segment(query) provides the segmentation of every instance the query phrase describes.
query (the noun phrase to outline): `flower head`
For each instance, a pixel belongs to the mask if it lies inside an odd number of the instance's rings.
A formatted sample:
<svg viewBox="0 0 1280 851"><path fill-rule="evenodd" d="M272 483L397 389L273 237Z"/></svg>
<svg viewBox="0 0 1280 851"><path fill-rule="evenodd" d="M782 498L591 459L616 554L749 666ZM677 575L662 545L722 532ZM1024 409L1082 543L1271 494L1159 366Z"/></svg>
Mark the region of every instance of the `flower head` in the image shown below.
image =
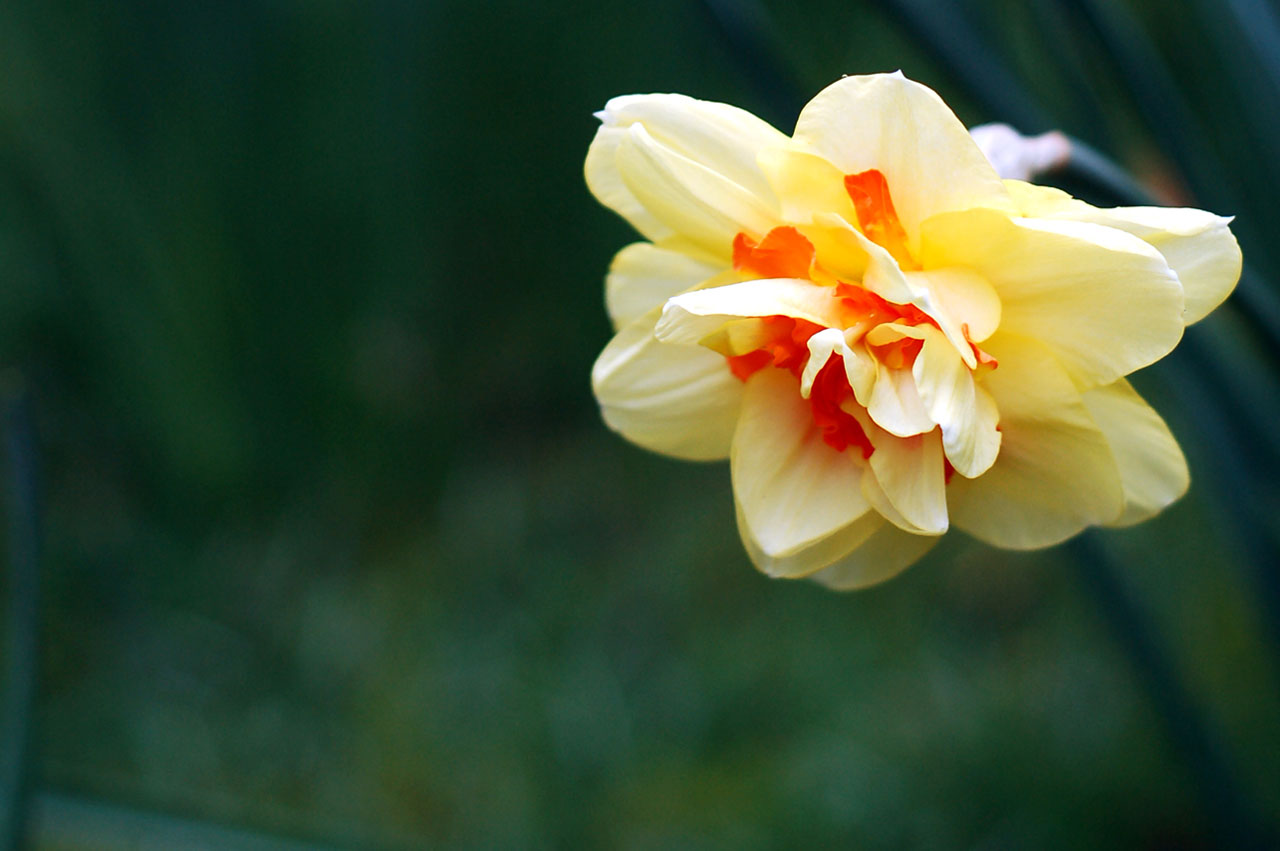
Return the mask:
<svg viewBox="0 0 1280 851"><path fill-rule="evenodd" d="M810 576L836 588L860 587L889 578L920 557L953 525L993 545L1021 549L1051 546L1091 525L1124 525L1148 518L1179 497L1189 484L1185 459L1165 424L1123 377L1171 352L1187 324L1202 318L1231 292L1242 260L1227 219L1194 209L1095 208L1053 189L1001 178L957 118L931 90L895 74L845 78L822 91L804 109L790 138L742 109L676 95L621 96L608 102L586 160L586 182L599 200L628 220L645 238L618 253L606 281L607 305L617 333L594 364L593 385L607 424L642 447L691 460L729 458L740 533L754 564L772 576Z"/></svg>

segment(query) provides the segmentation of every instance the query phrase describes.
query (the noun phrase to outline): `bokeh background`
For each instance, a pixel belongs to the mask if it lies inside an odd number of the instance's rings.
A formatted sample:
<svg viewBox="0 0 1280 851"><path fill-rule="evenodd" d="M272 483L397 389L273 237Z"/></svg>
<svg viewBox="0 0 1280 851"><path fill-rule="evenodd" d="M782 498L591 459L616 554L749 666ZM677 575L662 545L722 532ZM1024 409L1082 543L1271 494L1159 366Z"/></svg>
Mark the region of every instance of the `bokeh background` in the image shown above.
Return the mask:
<svg viewBox="0 0 1280 851"><path fill-rule="evenodd" d="M15 842L29 848L967 848L1250 848L1274 843L1280 806L1280 619L1276 261L1280 248L1280 25L1267 0L992 0L609 2L250 0L223 2L32 0L0 4L0 380L9 450L4 606L3 816ZM1185 444L1195 482L1188 497L1153 522L1033 555L998 552L956 534L898 580L848 596L757 575L737 542L726 466L677 463L631 447L602 426L587 383L590 364L609 336L601 283L611 255L634 236L586 193L580 170L600 106L613 94L672 90L746 106L788 130L804 100L842 74L900 69L937 89L968 124L1005 119L1030 132L1060 127L1120 163L1125 173L1072 172L1065 183L1097 204L1134 203L1140 192L1233 215L1250 269L1237 297L1137 380ZM32 521L43 533L37 557L27 544Z"/></svg>

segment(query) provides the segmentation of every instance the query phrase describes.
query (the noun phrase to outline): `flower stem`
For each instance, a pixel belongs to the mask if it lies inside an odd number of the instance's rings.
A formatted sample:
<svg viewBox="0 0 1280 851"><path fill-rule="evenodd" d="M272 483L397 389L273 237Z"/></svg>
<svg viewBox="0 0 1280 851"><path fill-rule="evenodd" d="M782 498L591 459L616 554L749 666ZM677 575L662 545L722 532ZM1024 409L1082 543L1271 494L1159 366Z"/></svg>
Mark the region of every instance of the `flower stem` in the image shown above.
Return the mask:
<svg viewBox="0 0 1280 851"><path fill-rule="evenodd" d="M1142 206L1155 205L1159 203L1147 190L1122 167L1090 145L1075 137L1070 137L1071 155L1063 170L1063 174L1081 181L1120 204L1128 206Z"/></svg>

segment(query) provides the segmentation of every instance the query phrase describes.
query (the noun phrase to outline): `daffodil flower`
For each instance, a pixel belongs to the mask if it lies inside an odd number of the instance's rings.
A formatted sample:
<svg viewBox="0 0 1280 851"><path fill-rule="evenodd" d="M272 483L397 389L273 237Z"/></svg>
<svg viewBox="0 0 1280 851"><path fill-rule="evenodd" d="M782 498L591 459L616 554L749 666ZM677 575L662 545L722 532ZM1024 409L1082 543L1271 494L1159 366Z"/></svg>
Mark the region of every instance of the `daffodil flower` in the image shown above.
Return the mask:
<svg viewBox="0 0 1280 851"><path fill-rule="evenodd" d="M729 458L740 534L753 563L773 577L811 577L838 589L883 581L920 558L952 525L991 545L1024 550L1055 544L1091 525L1125 525L1151 517L1188 488L1187 463L1168 428L1123 377L1171 352L1188 324L1202 318L1232 291L1242 262L1227 219L1194 209L1095 208L1055 190L1001 177L961 123L933 91L895 74L844 78L821 92L803 109L791 137L741 109L677 95L628 95L608 102L586 160L586 180L595 197L628 220L645 239L619 252L606 279L606 303L617 333L594 365L593 384L606 423L639 446L695 461Z"/></svg>

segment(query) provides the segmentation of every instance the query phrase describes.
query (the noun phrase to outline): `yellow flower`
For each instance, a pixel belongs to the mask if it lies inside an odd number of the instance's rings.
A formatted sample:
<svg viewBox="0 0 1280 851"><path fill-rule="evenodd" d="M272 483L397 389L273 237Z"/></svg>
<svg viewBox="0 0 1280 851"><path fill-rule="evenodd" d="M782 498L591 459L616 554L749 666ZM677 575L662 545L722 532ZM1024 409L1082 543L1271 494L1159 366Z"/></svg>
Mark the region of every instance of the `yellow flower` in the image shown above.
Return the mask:
<svg viewBox="0 0 1280 851"><path fill-rule="evenodd" d="M1150 517L1179 497L1189 484L1185 459L1166 425L1122 377L1170 353L1188 324L1202 318L1231 292L1242 262L1227 219L1193 209L1095 208L1056 190L1000 177L960 122L932 90L895 74L845 78L821 92L803 109L791 138L737 107L674 95L619 96L607 104L584 167L590 190L646 238L618 253L606 281L606 300L617 333L593 366L593 386L607 424L642 447L691 460L729 458L740 533L752 561L770 576L811 577L840 589L884 581L922 556L952 525L995 546L1024 549L1053 545L1091 525L1125 525Z"/></svg>

